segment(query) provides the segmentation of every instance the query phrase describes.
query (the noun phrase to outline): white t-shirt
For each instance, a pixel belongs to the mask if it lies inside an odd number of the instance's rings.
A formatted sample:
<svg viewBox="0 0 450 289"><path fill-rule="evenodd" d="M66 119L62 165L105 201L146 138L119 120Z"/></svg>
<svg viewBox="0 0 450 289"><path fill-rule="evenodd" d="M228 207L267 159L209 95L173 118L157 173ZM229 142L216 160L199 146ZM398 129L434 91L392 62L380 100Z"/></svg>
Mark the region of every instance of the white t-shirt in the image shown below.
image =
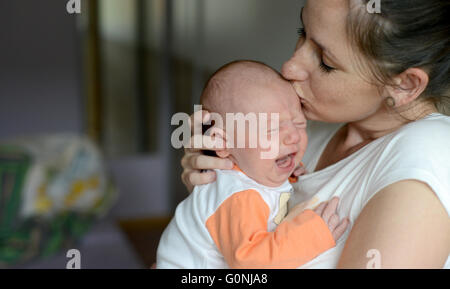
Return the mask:
<svg viewBox="0 0 450 289"><path fill-rule="evenodd" d="M324 169L313 172L322 153L329 141L343 124L330 124L312 121L308 122L308 129L309 143L303 161L309 174L299 177L298 182L293 184L295 192L289 202L289 209L301 202L309 202L308 208L313 207L319 203L330 199L334 196L340 196L340 202L338 210L339 216L348 216L353 224L364 207L375 194L386 186L405 179L415 179L428 184L438 197L450 216L450 117L437 113L433 113L422 119L408 124L394 132L373 141L351 155ZM300 268L335 268L341 254L350 231L349 228L344 235L338 241L335 247L327 251ZM450 254L445 264L443 268L450 268Z"/></svg>

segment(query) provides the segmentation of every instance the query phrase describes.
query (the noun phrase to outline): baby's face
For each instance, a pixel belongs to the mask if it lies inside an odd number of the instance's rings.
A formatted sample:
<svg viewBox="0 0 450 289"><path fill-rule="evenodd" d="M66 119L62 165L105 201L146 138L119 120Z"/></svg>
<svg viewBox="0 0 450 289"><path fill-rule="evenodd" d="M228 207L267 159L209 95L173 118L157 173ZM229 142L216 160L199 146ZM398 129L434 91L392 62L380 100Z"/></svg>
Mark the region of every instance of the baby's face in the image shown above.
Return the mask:
<svg viewBox="0 0 450 289"><path fill-rule="evenodd" d="M254 113L258 116L259 113L266 113L268 121L267 128L267 139L272 141L272 145L278 146L278 151L272 147L269 149L263 149L258 141L258 148L249 148L249 139L248 126L246 130L246 148L234 148L230 149L231 156L230 157L240 168L244 173L259 183L266 186L274 187L282 185L293 172L295 168L299 165L305 151L307 145L306 120L301 108L300 102L297 95L289 82L279 79L279 81L273 81L263 87L250 86L242 89L242 97L235 97L232 107L236 108L235 112L250 113ZM279 122L275 122L275 129L273 130L270 124L271 118L271 113L278 113L279 117ZM268 159L262 158L263 153L270 150L278 153ZM278 141L276 138L278 132Z"/></svg>

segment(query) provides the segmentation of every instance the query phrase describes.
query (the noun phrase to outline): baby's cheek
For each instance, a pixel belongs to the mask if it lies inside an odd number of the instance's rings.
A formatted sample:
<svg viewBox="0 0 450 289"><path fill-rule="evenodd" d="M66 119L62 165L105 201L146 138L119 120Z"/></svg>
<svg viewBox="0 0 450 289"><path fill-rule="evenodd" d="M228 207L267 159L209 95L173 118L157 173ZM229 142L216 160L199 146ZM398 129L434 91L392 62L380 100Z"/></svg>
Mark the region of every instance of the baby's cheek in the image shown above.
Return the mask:
<svg viewBox="0 0 450 289"><path fill-rule="evenodd" d="M308 144L308 137L306 131L307 130L302 130L302 132L300 134L300 146L299 144L300 150L299 149L301 156L302 158L305 151Z"/></svg>

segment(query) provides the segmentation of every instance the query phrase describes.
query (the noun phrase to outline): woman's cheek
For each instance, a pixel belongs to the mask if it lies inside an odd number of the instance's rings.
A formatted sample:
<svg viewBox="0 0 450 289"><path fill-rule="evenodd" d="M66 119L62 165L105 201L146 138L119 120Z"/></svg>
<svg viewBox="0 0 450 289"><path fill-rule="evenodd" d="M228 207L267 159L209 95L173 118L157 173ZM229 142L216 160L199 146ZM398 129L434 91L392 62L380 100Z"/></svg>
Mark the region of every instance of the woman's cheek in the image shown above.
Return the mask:
<svg viewBox="0 0 450 289"><path fill-rule="evenodd" d="M340 82L330 77L333 75L327 75L323 76L323 72L317 71L311 78L310 84L312 93L314 100L320 103L332 104L336 102L336 96L340 93L340 88L336 85Z"/></svg>

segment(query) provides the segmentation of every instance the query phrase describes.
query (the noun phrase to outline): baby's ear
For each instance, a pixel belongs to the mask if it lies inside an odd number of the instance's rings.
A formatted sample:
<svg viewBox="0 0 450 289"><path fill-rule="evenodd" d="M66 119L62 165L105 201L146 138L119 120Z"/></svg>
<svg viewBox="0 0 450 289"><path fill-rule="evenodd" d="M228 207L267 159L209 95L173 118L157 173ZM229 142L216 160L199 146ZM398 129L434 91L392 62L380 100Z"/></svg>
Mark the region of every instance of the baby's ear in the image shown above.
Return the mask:
<svg viewBox="0 0 450 289"><path fill-rule="evenodd" d="M226 158L230 155L230 151L226 149L224 150L220 150L216 151L217 156L219 156L221 158Z"/></svg>
<svg viewBox="0 0 450 289"><path fill-rule="evenodd" d="M228 150L226 145L227 141L227 136L225 131L217 127L213 127L208 130L206 134L210 136L211 138L211 147L217 148L216 149L216 153L218 157L224 158L228 157L230 155L230 151Z"/></svg>

